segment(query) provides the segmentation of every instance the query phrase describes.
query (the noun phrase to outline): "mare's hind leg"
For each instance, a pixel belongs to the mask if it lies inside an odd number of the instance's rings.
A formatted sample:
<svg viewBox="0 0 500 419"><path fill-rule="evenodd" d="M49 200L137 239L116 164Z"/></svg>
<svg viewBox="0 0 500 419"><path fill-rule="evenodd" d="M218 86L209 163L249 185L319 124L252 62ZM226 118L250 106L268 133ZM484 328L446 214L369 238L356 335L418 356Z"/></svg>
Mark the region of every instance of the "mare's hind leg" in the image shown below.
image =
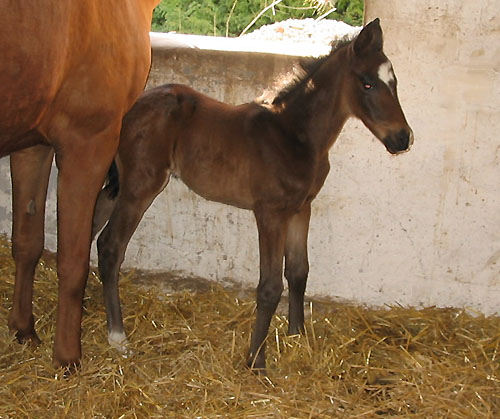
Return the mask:
<svg viewBox="0 0 500 419"><path fill-rule="evenodd" d="M9 329L14 332L19 342L31 342L35 344L41 343L34 328L34 318L32 310L33 284L36 266L43 250L44 242L44 224L45 204L48 182L54 153L52 148L44 145L39 145L11 154L10 158L12 182L13 220L12 233L12 252L16 268L13 304L8 321Z"/></svg>
<svg viewBox="0 0 500 419"><path fill-rule="evenodd" d="M274 213L265 209L255 211L259 237L260 269L260 277L257 289L257 309L256 320L252 336L250 350L247 364L251 369L264 370L266 365L265 352L265 342L272 317L275 312L283 290L282 276L283 272L283 263L287 218L284 214Z"/></svg>
<svg viewBox="0 0 500 419"><path fill-rule="evenodd" d="M120 177L120 191L115 206L108 223L97 240L98 252L98 266L103 287L107 318L108 334L108 340L111 346L124 353L126 349L127 340L124 331L118 285L119 271L124 258L127 246L143 215L154 199L164 188L168 181L169 173L159 169L154 176L141 176L124 171L125 176Z"/></svg>
<svg viewBox="0 0 500 419"><path fill-rule="evenodd" d="M285 276L288 282L289 288L289 325L288 332L290 335L302 333L304 330L304 296L309 269L307 246L307 242L311 209L310 203L300 212L294 215L290 220L287 231L285 250Z"/></svg>

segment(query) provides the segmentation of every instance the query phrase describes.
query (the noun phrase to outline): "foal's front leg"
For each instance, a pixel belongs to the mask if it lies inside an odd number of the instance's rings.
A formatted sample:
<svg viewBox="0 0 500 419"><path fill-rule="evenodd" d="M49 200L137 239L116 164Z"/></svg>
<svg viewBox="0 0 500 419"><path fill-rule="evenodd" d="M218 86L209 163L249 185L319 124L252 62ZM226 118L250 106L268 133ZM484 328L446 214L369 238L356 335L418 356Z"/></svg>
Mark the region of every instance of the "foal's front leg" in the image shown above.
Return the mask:
<svg viewBox="0 0 500 419"><path fill-rule="evenodd" d="M34 328L34 319L32 311L33 284L36 266L44 248L44 220L46 195L48 183L54 152L50 146L39 145L13 153L10 157L12 184L13 217L12 236L12 252L16 268L13 304L8 321L9 329L16 333L16 337L20 343L29 342L40 344L39 339Z"/></svg>
<svg viewBox="0 0 500 419"><path fill-rule="evenodd" d="M304 332L304 296L309 269L307 246L307 242L311 209L310 204L307 204L302 210L291 218L288 225L285 248L285 276L288 282L289 290L289 325L288 334L292 335Z"/></svg>
<svg viewBox="0 0 500 419"><path fill-rule="evenodd" d="M257 309L256 320L253 332L247 365L253 369L264 370L266 365L265 350L265 342L272 317L276 310L283 290L282 273L283 275L283 263L287 218L284 214L270 212L265 209L255 211L259 237L260 269L260 275L259 284L257 288Z"/></svg>

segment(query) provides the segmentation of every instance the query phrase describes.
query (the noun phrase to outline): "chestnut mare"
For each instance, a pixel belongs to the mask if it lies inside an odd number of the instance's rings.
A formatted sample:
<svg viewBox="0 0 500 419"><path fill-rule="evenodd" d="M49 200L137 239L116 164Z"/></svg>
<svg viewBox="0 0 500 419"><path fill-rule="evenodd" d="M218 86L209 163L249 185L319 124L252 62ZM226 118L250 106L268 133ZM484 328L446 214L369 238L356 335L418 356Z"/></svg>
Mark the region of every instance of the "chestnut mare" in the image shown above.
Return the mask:
<svg viewBox="0 0 500 419"><path fill-rule="evenodd" d="M390 62L383 52L382 32L378 19L366 26L354 40L336 45L329 55L303 65L304 75L277 96L268 108L253 102L237 106L224 104L182 85L165 85L146 91L124 118L116 163L110 172L109 184L99 194L94 221L94 234L110 219L98 240L100 274L103 282L110 344L124 351L126 342L122 320L118 289L118 273L129 241L144 213L154 199L167 185L170 175L177 175L191 189L204 198L253 211L258 226L260 259L260 278L257 290L257 312L247 365L258 370L265 369L265 341L270 323L283 291L283 257L285 261L285 274L289 287L289 334L296 334L304 330L304 295L308 273L307 239L312 202L322 187L330 168L328 153L349 116L360 118L393 155L410 149L414 137L400 106L396 90L396 79Z"/></svg>
<svg viewBox="0 0 500 419"><path fill-rule="evenodd" d="M14 296L8 324L20 342L39 343L32 308L33 284L35 269L44 245L44 217L47 186L54 153L59 171L58 180L58 243L57 260L59 283L58 305L53 357L55 366L73 366L78 364L81 356L81 332L82 300L88 274L92 218L96 199L117 149L122 118L143 90L150 66L151 51L149 37L152 12L159 0L46 0L42 2L8 1L0 4L0 157L10 154L13 196L13 256L16 266Z"/></svg>

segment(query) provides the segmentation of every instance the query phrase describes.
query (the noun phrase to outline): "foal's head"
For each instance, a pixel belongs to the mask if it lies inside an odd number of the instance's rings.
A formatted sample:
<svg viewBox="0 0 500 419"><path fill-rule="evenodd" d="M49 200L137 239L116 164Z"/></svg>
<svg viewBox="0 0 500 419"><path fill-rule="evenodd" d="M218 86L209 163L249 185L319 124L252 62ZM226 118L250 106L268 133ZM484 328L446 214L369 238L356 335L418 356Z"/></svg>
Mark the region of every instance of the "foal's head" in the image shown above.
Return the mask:
<svg viewBox="0 0 500 419"><path fill-rule="evenodd" d="M346 73L345 79L346 87L345 103L353 115L359 118L384 145L391 154L397 154L409 150L413 142L413 133L406 120L397 95L397 81L391 63L383 51L383 38L379 20L375 19L364 28L359 34L348 46L348 59L350 68Z"/></svg>

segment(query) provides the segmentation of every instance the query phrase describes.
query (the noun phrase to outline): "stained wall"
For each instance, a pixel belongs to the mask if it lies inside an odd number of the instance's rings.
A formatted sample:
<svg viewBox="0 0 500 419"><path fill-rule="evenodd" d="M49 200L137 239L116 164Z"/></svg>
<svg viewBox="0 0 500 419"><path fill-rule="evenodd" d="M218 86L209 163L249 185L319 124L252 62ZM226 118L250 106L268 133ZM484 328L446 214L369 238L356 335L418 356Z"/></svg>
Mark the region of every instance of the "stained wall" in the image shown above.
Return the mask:
<svg viewBox="0 0 500 419"><path fill-rule="evenodd" d="M391 156L360 122L353 120L348 123L330 153L332 169L324 187L313 205L309 245L311 271L307 293L355 301L364 304L430 305L467 307L487 313L500 311L500 118L500 0L464 1L367 0L366 19L380 17L385 36L385 51L392 61L399 81L400 100L415 134L415 143L411 152L397 157ZM252 213L202 200L175 179L147 212L130 244L124 266L155 270L170 270L216 280L228 278L255 287L258 280L257 232ZM149 86L170 82L186 83L221 100L231 103L242 103L257 96L298 59L293 55L278 55L270 52L286 52L266 47L266 54L235 50L234 43L221 45L215 41L175 36L168 40L154 35L154 59ZM0 230L10 233L10 199L8 165L3 158L0 162ZM47 227L47 247L55 250L55 184L51 181Z"/></svg>

